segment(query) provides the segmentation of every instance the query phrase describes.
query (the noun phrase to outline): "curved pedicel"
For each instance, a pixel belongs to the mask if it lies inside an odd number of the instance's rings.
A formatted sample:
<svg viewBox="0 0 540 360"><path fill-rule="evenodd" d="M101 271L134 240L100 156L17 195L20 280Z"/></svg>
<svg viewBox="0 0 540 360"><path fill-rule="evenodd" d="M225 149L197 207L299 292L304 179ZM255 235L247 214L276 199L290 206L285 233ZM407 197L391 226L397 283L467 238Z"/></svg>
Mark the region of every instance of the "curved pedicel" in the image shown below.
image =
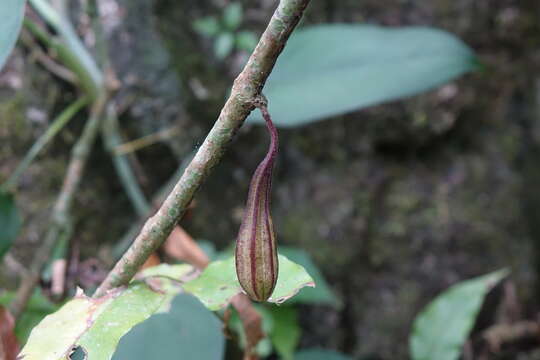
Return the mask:
<svg viewBox="0 0 540 360"><path fill-rule="evenodd" d="M273 166L278 152L278 134L266 107L266 102L261 100L257 104L264 118L271 137L270 145L267 154L257 168L251 180L246 206L236 243L235 258L237 277L243 289L251 299L262 302L270 297L276 285L278 274L278 259L277 248L270 209L271 186Z"/></svg>

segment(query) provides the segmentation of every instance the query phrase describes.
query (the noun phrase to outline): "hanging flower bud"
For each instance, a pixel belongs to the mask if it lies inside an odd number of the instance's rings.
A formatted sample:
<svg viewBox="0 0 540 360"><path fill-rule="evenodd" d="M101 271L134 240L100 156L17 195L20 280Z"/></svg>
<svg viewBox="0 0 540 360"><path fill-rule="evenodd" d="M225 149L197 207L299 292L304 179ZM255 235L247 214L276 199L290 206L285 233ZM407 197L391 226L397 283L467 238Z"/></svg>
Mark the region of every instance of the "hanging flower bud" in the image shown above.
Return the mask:
<svg viewBox="0 0 540 360"><path fill-rule="evenodd" d="M265 100L261 100L257 104L264 118L271 137L270 145L267 154L257 168L251 180L246 206L236 244L235 256L237 277L243 289L251 299L262 302L267 300L271 295L276 285L278 273L278 264L277 249L270 208L271 183L273 167L278 150L278 136L277 131L273 124L267 109Z"/></svg>

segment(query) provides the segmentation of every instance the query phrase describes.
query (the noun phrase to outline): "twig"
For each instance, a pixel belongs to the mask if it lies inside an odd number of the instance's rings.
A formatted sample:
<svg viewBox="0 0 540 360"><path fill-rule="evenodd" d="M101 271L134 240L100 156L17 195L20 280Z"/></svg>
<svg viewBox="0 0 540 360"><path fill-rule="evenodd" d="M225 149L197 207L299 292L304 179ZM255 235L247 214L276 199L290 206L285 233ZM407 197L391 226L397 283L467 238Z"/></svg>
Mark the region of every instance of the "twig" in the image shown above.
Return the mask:
<svg viewBox="0 0 540 360"><path fill-rule="evenodd" d="M88 103L88 97L82 97L71 104L61 113L56 118L41 137L35 142L12 174L2 186L1 189L6 190L15 187L21 174L25 171L38 154L50 140L52 140L73 117L79 111Z"/></svg>
<svg viewBox="0 0 540 360"><path fill-rule="evenodd" d="M52 251L59 238L63 236L66 231L70 231L69 211L80 182L86 162L88 158L98 130L102 116L103 109L106 99L106 95L101 95L93 106L88 120L81 136L72 150L71 158L63 185L52 212L51 221L51 225L31 264L28 276L24 278L10 307L12 314L16 318L21 314L32 294L33 290L40 279L41 269L45 266L49 259Z"/></svg>
<svg viewBox="0 0 540 360"><path fill-rule="evenodd" d="M277 60L291 33L296 26L310 0L282 0L271 19L269 24L244 69L235 81L229 98L224 106L218 119L192 161L181 178L155 215L148 220L132 245L116 265L95 293L94 297L104 296L108 290L127 284L133 277L139 268L156 248L161 245L181 218L197 190L209 174L211 170L220 160L225 150L237 131L254 107L253 101L260 93Z"/></svg>
<svg viewBox="0 0 540 360"><path fill-rule="evenodd" d="M139 185L129 163L127 156L115 154L115 149L122 141L119 133L117 116L113 104L109 104L107 108L107 112L102 129L102 133L106 147L110 154L118 176L138 216L142 217L147 215L150 211L150 205Z"/></svg>
<svg viewBox="0 0 540 360"><path fill-rule="evenodd" d="M538 321L527 321L523 320L512 324L502 324L494 325L483 332L482 336L486 341L491 352L495 353L499 351L503 344L512 343L525 338L538 339L540 332L540 325Z"/></svg>
<svg viewBox="0 0 540 360"><path fill-rule="evenodd" d="M137 151L143 148L154 144L161 141L169 139L178 134L181 130L176 126L164 129L152 134L147 135L131 141L119 145L115 147L114 152L115 155L124 155L133 152Z"/></svg>

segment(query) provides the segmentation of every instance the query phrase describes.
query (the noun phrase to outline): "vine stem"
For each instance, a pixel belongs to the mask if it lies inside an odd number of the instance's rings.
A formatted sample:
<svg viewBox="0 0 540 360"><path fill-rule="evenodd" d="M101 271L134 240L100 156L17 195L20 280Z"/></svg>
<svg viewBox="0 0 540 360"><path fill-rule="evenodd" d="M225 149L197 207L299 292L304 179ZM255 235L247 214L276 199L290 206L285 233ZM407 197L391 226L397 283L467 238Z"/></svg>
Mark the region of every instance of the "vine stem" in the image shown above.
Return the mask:
<svg viewBox="0 0 540 360"><path fill-rule="evenodd" d="M111 101L106 110L106 115L103 122L102 129L102 136L104 140L105 146L111 157L119 179L138 216L142 217L147 215L150 212L151 206L138 183L126 155L119 155L115 154L114 150L122 141L120 133L116 111Z"/></svg>
<svg viewBox="0 0 540 360"><path fill-rule="evenodd" d="M83 107L87 105L88 101L87 97L83 96L70 105L59 115L53 121L47 130L43 134L32 146L23 159L9 178L1 187L1 189L6 190L16 186L19 178L39 153L64 127Z"/></svg>
<svg viewBox="0 0 540 360"><path fill-rule="evenodd" d="M298 23L304 11L310 0L281 0L259 42L244 68L234 82L231 93L218 118L202 145L182 176L155 215L148 219L139 234L96 291L94 297L104 296L111 289L128 284L143 263L166 239L176 224L180 220L196 192L218 162L239 128L255 106L254 103L260 94L265 83L272 70L290 35Z"/></svg>

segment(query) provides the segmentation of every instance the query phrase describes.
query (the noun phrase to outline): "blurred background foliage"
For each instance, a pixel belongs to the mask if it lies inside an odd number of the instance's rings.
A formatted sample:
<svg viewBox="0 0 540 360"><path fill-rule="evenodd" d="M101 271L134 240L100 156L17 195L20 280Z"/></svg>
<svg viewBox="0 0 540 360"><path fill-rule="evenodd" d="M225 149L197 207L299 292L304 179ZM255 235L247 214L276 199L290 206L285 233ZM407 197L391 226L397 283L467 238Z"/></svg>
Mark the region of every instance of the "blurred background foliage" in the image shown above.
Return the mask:
<svg viewBox="0 0 540 360"><path fill-rule="evenodd" d="M540 85L537 50L540 43L540 4L535 0L449 1L381 0L312 1L297 36L308 34L307 27L334 24L435 27L462 39L456 48L462 69L439 79L442 69L423 75L424 84L406 82L412 71L403 73L404 60L378 70L387 80L372 79L369 85L349 76L330 76L327 86L313 89L309 79L321 80L323 64L317 64L318 54L326 51L349 59L356 54L340 54L341 45L354 45L360 34L328 39L328 48L313 48L305 69L307 76L294 80L290 60L277 69L267 88L275 123L281 124L281 149L274 179L273 214L279 240L286 255L305 266L314 278L320 277L322 286L300 292L296 305L262 310L268 327L292 335L259 344L261 354L276 353L288 359L297 347L284 341L293 339L303 350L296 359L342 359L342 355L325 350L315 355L313 348L333 349L356 359L406 359L409 355L409 340L416 315L440 292L461 280L507 267L513 275L489 296L469 339L463 359L540 359L538 339L531 336L500 344L488 336L495 326L536 322L540 253L539 141ZM239 1L105 0L101 4L112 62L122 86L118 94L119 121L124 142L154 135L154 141L116 149L129 154L137 179L148 198L158 192L197 147L213 123L236 76L274 9L275 1ZM76 99L69 85L45 69L39 60L41 47L18 46L0 76L0 181L7 179L56 114ZM109 153L100 141L95 147L72 213L75 226L68 258L80 260L71 282L91 288L113 261L113 249L138 218L115 173ZM229 151L196 197L196 203L181 224L195 239L204 239L209 253L226 251L236 236L251 174L265 153L268 135L254 117L240 131ZM16 199L23 225L10 253L20 264L28 264L47 224L48 212L62 183L70 150L84 125L84 115L77 115L20 178ZM85 44L91 49L93 42L83 2L71 1L70 13ZM18 285L13 263L4 260L0 273L2 288L13 290ZM477 70L415 97L378 105L381 101L408 95L407 84L418 86L417 91L431 88L470 70ZM320 109L300 104L287 82L305 87L303 93L313 92ZM420 41L417 48L429 55L439 52L442 39ZM373 43L373 49L410 45L412 40L386 39ZM39 294L35 301L35 313L51 312L55 307ZM8 207L11 198L0 198L0 212L17 217ZM272 108L272 89L284 106ZM332 109L337 97L346 111ZM360 111L351 111L365 105L374 105ZM28 330L17 333L24 339Z"/></svg>

